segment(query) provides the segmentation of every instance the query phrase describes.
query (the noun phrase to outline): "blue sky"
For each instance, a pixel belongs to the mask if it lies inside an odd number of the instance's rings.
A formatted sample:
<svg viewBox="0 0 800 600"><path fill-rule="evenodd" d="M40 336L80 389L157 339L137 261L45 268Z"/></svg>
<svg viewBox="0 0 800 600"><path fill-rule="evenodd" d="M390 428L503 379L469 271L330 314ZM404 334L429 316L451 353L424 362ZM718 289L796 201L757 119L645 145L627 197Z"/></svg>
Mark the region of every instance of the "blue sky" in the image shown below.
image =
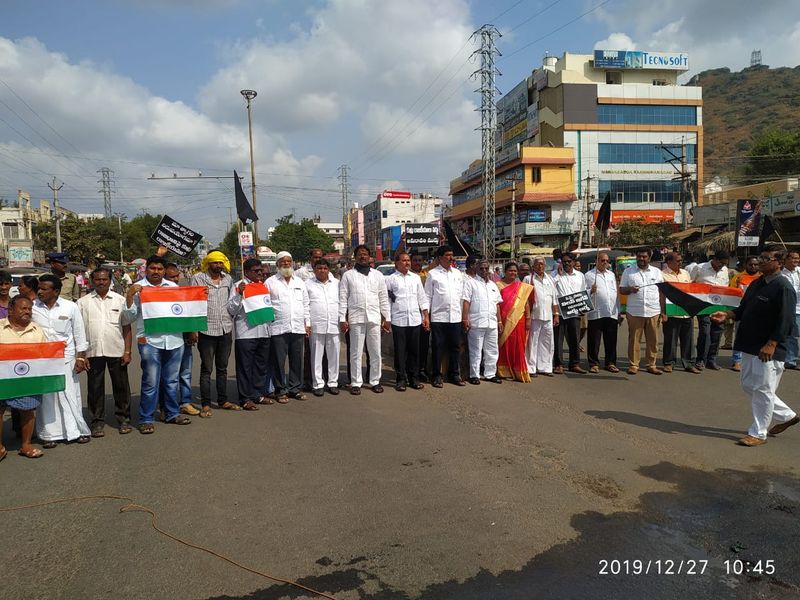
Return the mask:
<svg viewBox="0 0 800 600"><path fill-rule="evenodd" d="M742 0L663 0L654 12L631 0L500 0L496 2L457 0L370 0L132 0L23 2L6 0L0 9L0 196L13 200L19 187L37 198L49 197L46 181L54 175L65 184L61 196L64 205L80 212L103 212L96 171L106 165L116 172L115 209L131 215L140 211L165 212L217 241L224 232L233 195L228 181L147 182L148 175L228 174L234 169L249 176L245 110L238 90L246 86L260 92L253 105L258 204L262 230L293 209L298 217L319 213L325 220L340 220L337 167L350 164L352 198L363 204L387 187L446 194L448 182L479 154L476 83L470 80L469 34L487 21L501 29L498 89L505 93L541 64L543 53L590 52L595 46L688 52L693 70L723 66L745 67L752 49L761 47L767 64L795 66L800 60L800 24L791 0L776 0L768 13Z"/></svg>

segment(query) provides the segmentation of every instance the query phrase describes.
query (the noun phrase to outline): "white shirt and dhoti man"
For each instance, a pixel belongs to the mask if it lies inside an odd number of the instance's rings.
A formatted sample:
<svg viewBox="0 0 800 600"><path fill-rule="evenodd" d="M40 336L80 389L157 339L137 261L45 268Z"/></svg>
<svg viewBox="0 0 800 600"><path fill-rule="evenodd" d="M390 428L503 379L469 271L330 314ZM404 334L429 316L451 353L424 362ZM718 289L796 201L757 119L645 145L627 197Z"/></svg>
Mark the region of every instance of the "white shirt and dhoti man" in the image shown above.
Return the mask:
<svg viewBox="0 0 800 600"><path fill-rule="evenodd" d="M533 273L525 279L535 288L535 301L531 308L531 326L526 353L529 373L533 374L544 373L552 373L553 369L554 336L553 325L554 308L557 304L557 291L552 277L546 273L540 275Z"/></svg>
<svg viewBox="0 0 800 600"><path fill-rule="evenodd" d="M81 314L76 304L68 300L58 298L51 309L40 300L35 300L33 307L33 319L44 332L49 341L63 341L65 345L64 369L66 386L64 391L44 394L37 414L36 425L38 438L45 441L75 440L82 436L90 436L90 430L83 417L79 377L74 371L77 353L86 351L89 347Z"/></svg>
<svg viewBox="0 0 800 600"><path fill-rule="evenodd" d="M487 281L478 276L466 278L463 288L463 300L469 302L469 319L470 327L467 333L469 354L470 378L480 378L480 361L483 357L484 373L484 378L493 379L497 373L497 364L499 356L497 306L503 302L499 289L492 280Z"/></svg>
<svg viewBox="0 0 800 600"><path fill-rule="evenodd" d="M310 353L310 361L312 372L312 385L315 390L324 388L326 384L326 377L329 390L338 387L340 345L339 312L339 281L330 275L326 282L321 282L315 277L306 280L306 287L309 298L311 329L311 333L309 341ZM323 373L323 356L327 356L328 374Z"/></svg>
<svg viewBox="0 0 800 600"><path fill-rule="evenodd" d="M366 276L354 268L344 273L339 284L339 322L347 322L349 327L350 345L351 387L361 387L363 383L361 367L362 356L365 342L370 358L369 385L379 386L382 372L381 357L381 317L391 323L391 317L385 278L379 271L371 268Z"/></svg>

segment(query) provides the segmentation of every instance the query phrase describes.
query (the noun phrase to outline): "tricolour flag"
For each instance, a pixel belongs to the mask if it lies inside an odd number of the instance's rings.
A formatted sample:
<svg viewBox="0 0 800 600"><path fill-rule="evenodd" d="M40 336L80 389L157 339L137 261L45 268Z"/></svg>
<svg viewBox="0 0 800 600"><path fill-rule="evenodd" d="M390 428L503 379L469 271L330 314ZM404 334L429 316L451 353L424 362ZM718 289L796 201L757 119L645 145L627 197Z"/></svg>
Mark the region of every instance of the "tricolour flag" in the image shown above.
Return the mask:
<svg viewBox="0 0 800 600"><path fill-rule="evenodd" d="M62 391L65 389L65 364L64 355L65 345L63 341L54 342L7 344L0 344L0 399L18 398Z"/></svg>
<svg viewBox="0 0 800 600"><path fill-rule="evenodd" d="M243 305L246 315L248 323L251 327L274 321L274 312L268 288L262 283L253 282L246 285L243 294Z"/></svg>
<svg viewBox="0 0 800 600"><path fill-rule="evenodd" d="M141 308L145 334L176 333L204 331L208 329L207 308L208 290L207 286L159 287L146 286L142 288L140 292Z"/></svg>
<svg viewBox="0 0 800 600"><path fill-rule="evenodd" d="M714 312L732 310L739 306L743 293L742 289L703 283L688 283L664 282L656 284L666 298L666 310L667 316L686 316L709 315Z"/></svg>

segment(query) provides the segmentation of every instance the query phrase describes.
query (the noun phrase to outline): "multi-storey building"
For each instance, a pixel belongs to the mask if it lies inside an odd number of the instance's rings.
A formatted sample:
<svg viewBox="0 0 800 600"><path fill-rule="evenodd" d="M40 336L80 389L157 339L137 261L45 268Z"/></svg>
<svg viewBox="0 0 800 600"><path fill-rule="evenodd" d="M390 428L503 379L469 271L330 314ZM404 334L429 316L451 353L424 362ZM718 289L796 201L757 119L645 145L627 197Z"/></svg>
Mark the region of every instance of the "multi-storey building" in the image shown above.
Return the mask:
<svg viewBox="0 0 800 600"><path fill-rule="evenodd" d="M394 248L383 248L384 230L391 230L392 239L399 238L399 232L405 223L431 223L440 219L444 200L431 194L402 191L384 190L374 201L364 206L364 243L372 248L379 250L390 251Z"/></svg>

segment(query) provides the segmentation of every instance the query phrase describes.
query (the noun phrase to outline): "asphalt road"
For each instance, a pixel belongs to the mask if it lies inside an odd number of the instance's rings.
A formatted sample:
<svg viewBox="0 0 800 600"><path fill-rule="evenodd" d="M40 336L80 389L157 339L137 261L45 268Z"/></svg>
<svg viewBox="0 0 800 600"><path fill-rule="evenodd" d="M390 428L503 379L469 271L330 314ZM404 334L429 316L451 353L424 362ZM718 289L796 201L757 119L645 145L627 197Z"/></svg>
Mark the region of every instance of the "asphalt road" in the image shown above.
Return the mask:
<svg viewBox="0 0 800 600"><path fill-rule="evenodd" d="M0 466L0 507L92 494L127 495L156 512L159 526L172 534L225 555L253 569L301 583L343 600L593 598L800 598L800 478L800 426L755 449L734 444L752 419L736 375L728 370L697 375L569 375L522 384L430 388L417 392L329 396L267 407L253 413L219 411L186 427L157 424L156 434L119 436L114 430L87 445L61 445L34 462L11 454ZM118 511L125 501L80 501L2 514L0 598L141 598L274 600L316 597L248 572L155 533L146 513ZM799 373L788 372L779 393L797 409ZM733 574L741 567L768 571L772 572ZM6 424L5 437L9 449L17 448ZM138 395L138 368L132 368L132 381Z"/></svg>

